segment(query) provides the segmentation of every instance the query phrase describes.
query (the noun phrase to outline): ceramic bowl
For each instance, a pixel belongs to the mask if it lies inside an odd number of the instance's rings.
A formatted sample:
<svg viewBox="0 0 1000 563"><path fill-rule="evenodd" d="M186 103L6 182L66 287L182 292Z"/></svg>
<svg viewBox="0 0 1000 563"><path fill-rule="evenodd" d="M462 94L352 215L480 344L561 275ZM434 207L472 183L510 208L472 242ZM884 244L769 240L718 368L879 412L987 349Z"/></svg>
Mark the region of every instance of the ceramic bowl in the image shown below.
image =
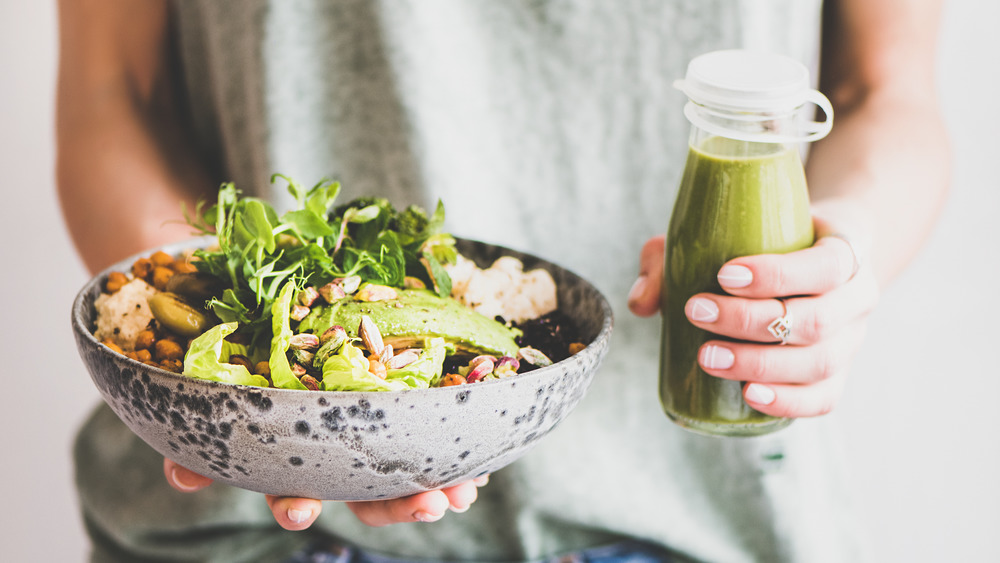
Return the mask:
<svg viewBox="0 0 1000 563"><path fill-rule="evenodd" d="M81 290L73 303L72 324L80 355L105 402L132 431L161 454L190 469L224 483L263 493L334 500L368 500L394 498L448 486L500 469L523 455L568 415L584 395L607 350L612 329L612 312L606 299L586 280L550 262L505 248L467 240L459 240L459 251L484 267L500 256L516 256L527 268L547 268L557 283L560 310L576 322L586 349L560 362L512 378L451 387L395 392L335 392L246 387L190 378L128 359L99 343L92 334L96 315L93 303L110 271L128 271L136 257L122 262L94 277ZM190 242L162 248L171 255L192 247Z"/></svg>

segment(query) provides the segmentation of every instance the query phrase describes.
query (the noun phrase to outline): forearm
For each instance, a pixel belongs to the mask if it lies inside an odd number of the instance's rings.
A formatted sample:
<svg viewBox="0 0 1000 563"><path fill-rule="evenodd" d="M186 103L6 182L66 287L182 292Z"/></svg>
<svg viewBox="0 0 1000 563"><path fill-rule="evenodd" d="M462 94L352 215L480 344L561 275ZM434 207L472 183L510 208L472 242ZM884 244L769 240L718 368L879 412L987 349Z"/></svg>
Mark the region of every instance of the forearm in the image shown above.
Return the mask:
<svg viewBox="0 0 1000 563"><path fill-rule="evenodd" d="M837 116L831 136L814 146L807 167L811 193L817 209L846 218L861 230L860 236L869 237L868 258L882 286L886 285L904 268L922 246L942 208L949 182L950 158L945 128L934 97L927 95L912 96L872 93L863 102Z"/></svg>
<svg viewBox="0 0 1000 563"><path fill-rule="evenodd" d="M880 284L884 286L899 273L920 249L940 212L950 179L950 157L946 133L936 93L935 68L937 29L941 8L941 0L827 0L824 5L824 41L821 87L834 104L834 127L829 137L815 144L807 166L811 195L819 212L835 215L859 236Z"/></svg>

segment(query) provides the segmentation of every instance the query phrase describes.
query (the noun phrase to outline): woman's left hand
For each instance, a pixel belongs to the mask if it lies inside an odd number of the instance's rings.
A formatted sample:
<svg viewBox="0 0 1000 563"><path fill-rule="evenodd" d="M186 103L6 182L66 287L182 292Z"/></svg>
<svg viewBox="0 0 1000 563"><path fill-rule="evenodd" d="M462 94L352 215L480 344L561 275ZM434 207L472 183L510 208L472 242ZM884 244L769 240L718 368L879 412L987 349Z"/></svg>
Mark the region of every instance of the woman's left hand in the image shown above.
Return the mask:
<svg viewBox="0 0 1000 563"><path fill-rule="evenodd" d="M861 344L866 330L867 317L877 303L880 289L871 268L865 264L858 243L834 229L832 224L815 218L816 243L807 249L786 254L768 254L736 258L724 264L718 274L718 281L727 294L700 293L689 298L684 309L691 323L728 340L709 339L699 350L699 363L708 375L750 383L744 387L744 400L756 410L776 417L806 417L829 413L841 397L849 367ZM659 311L659 295L663 273L664 236L649 239L640 255L640 275L629 297L629 307L638 316L651 316ZM784 344L767 327L782 317L790 321Z"/></svg>

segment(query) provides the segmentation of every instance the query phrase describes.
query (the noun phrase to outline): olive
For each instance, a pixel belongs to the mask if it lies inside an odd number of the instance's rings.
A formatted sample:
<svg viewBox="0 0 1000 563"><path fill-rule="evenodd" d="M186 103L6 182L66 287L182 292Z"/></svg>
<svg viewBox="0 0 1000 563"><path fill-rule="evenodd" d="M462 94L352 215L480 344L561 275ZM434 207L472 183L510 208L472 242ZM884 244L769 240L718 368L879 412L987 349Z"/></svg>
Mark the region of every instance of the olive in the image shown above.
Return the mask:
<svg viewBox="0 0 1000 563"><path fill-rule="evenodd" d="M153 316L163 328L184 337L195 337L199 335L210 327L209 315L205 312L199 310L187 303L177 294L166 292L156 294L149 298L148 303Z"/></svg>
<svg viewBox="0 0 1000 563"><path fill-rule="evenodd" d="M188 273L178 273L173 275L166 284L165 291L176 294L195 302L202 302L221 294L223 290L223 285L221 280L215 276L204 272L192 272Z"/></svg>

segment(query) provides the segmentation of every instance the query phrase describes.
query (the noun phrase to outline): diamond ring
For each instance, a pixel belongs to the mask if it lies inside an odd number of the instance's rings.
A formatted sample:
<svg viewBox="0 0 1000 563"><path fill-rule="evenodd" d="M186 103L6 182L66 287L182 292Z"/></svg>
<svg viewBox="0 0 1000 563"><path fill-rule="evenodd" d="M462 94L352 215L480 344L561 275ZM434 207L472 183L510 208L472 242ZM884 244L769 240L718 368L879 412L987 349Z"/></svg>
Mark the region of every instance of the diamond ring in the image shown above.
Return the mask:
<svg viewBox="0 0 1000 563"><path fill-rule="evenodd" d="M786 303L781 299L776 299L782 306L783 314L767 325L767 329L770 334L779 340L780 345L786 345L791 334L793 322L792 316L788 313Z"/></svg>

